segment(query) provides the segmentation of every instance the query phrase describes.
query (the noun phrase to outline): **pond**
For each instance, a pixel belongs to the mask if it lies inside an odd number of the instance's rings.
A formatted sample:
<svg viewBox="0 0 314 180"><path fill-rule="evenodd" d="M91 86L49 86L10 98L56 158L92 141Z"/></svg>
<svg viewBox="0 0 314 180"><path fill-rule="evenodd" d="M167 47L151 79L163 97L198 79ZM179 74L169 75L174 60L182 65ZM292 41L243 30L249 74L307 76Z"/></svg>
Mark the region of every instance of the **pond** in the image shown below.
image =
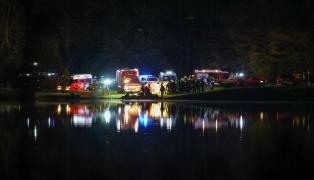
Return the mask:
<svg viewBox="0 0 314 180"><path fill-rule="evenodd" d="M314 138L313 134L314 120L313 113L314 103L264 103L256 102L252 103L189 101L162 102L156 101L137 101L123 102L119 100L97 101L91 101L87 101L59 102L40 101L26 102L0 102L0 171L2 179L116 179L244 179L304 179L304 177L313 177L314 157Z"/></svg>

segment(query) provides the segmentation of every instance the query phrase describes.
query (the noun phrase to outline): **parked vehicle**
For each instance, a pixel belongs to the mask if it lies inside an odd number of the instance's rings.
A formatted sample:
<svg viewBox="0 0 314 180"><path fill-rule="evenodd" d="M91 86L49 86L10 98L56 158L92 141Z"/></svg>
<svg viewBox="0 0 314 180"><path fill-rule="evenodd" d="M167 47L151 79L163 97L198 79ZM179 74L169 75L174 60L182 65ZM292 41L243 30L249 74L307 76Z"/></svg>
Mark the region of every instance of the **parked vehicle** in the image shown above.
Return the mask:
<svg viewBox="0 0 314 180"><path fill-rule="evenodd" d="M209 69L197 70L198 69L194 70L194 80L203 78L208 82L211 77L214 77L214 86L218 86L229 87L235 86L236 82L235 79L231 78L230 79L230 74L228 71L224 71L217 69Z"/></svg>
<svg viewBox="0 0 314 180"><path fill-rule="evenodd" d="M177 80L177 76L175 72L169 71L165 72L160 72L159 76L159 80L164 81L168 81L172 80L176 81Z"/></svg>
<svg viewBox="0 0 314 180"><path fill-rule="evenodd" d="M141 84L138 78L125 78L124 81L123 89L125 94L138 94L138 95L140 94L142 89L141 88Z"/></svg>
<svg viewBox="0 0 314 180"><path fill-rule="evenodd" d="M128 94L139 94L141 91L141 84L138 78L139 78L139 70L137 69L132 69L126 68L124 69L120 69L116 71L116 80L118 91L121 92Z"/></svg>
<svg viewBox="0 0 314 180"><path fill-rule="evenodd" d="M259 78L252 76L247 76L243 74L239 74L236 79L236 85L239 86L258 86L265 85L266 78Z"/></svg>
<svg viewBox="0 0 314 180"><path fill-rule="evenodd" d="M92 83L93 79L92 80L92 75L90 74L73 74L75 75L71 75L70 84L70 90L90 90L90 83Z"/></svg>
<svg viewBox="0 0 314 180"><path fill-rule="evenodd" d="M276 84L281 86L292 85L301 85L303 80L302 81L302 77L303 77L301 73L298 73L294 74L279 74L277 75Z"/></svg>
<svg viewBox="0 0 314 180"><path fill-rule="evenodd" d="M149 82L151 83L156 82L159 80L156 76L150 75L140 75L139 77L139 81L143 84L145 84Z"/></svg>

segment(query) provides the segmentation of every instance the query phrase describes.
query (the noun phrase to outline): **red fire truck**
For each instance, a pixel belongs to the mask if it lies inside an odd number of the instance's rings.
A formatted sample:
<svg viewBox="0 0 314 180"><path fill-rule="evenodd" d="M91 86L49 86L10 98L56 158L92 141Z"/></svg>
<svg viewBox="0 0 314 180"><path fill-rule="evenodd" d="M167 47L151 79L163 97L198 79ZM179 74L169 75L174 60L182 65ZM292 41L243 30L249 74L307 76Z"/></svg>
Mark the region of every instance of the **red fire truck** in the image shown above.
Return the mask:
<svg viewBox="0 0 314 180"><path fill-rule="evenodd" d="M141 91L141 84L139 80L139 70L137 69L132 69L126 68L124 69L120 69L116 71L116 81L118 89L119 92L123 92L127 94L139 94Z"/></svg>
<svg viewBox="0 0 314 180"><path fill-rule="evenodd" d="M235 80L235 79L230 78L230 74L228 71L224 71L217 69L205 69L199 70L195 69L194 72L194 79L199 79L204 78L209 83L211 77L214 77L214 86L221 86L225 87L230 86L235 86L236 81Z"/></svg>

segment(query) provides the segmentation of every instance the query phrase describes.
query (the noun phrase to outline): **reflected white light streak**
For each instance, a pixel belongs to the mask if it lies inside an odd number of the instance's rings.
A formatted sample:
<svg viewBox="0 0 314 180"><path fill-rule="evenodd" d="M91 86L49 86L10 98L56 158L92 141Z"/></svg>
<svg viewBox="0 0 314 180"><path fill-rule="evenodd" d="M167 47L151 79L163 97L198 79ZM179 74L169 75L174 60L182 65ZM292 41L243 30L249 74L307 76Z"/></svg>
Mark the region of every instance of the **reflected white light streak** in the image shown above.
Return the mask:
<svg viewBox="0 0 314 180"><path fill-rule="evenodd" d="M106 110L104 114L106 124L107 123L111 122L110 121L110 117L111 117L110 111Z"/></svg>
<svg viewBox="0 0 314 180"><path fill-rule="evenodd" d="M139 128L139 120L137 119L134 126L135 133L137 133Z"/></svg>
<svg viewBox="0 0 314 180"><path fill-rule="evenodd" d="M128 115L129 107L130 106L125 106L124 113L124 119L126 124L128 124L129 114Z"/></svg>
<svg viewBox="0 0 314 180"><path fill-rule="evenodd" d="M34 131L34 137L36 141L37 139L37 128L35 124Z"/></svg>
<svg viewBox="0 0 314 180"><path fill-rule="evenodd" d="M50 127L50 116L48 119L48 127Z"/></svg>
<svg viewBox="0 0 314 180"><path fill-rule="evenodd" d="M263 112L260 112L260 120L263 120L264 119L264 115Z"/></svg>
<svg viewBox="0 0 314 180"><path fill-rule="evenodd" d="M216 132L217 134L218 128L218 120L216 119L215 124Z"/></svg>
<svg viewBox="0 0 314 180"><path fill-rule="evenodd" d="M27 121L27 128L29 128L29 121L30 121L28 116Z"/></svg>
<svg viewBox="0 0 314 180"><path fill-rule="evenodd" d="M243 118L241 114L240 119L240 141L242 141L243 137L242 139L242 134L243 122Z"/></svg>
<svg viewBox="0 0 314 180"><path fill-rule="evenodd" d="M121 123L119 119L115 122L117 122L117 132L120 132L121 128Z"/></svg>
<svg viewBox="0 0 314 180"><path fill-rule="evenodd" d="M167 121L167 130L170 130L170 132L172 128L172 124L171 120L172 122L171 118L168 118Z"/></svg>
<svg viewBox="0 0 314 180"><path fill-rule="evenodd" d="M160 126L162 129L163 125L164 121L163 123L164 119L162 118L160 118Z"/></svg>

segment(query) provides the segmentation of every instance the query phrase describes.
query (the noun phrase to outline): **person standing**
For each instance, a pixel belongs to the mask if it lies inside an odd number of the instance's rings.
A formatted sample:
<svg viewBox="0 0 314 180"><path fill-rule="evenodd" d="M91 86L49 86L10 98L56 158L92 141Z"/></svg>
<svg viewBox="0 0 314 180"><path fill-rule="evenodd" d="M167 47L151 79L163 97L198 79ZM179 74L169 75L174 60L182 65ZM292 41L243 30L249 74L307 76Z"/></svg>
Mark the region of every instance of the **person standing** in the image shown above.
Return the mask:
<svg viewBox="0 0 314 180"><path fill-rule="evenodd" d="M211 88L212 91L214 88L214 76L211 76L210 82Z"/></svg>
<svg viewBox="0 0 314 180"><path fill-rule="evenodd" d="M202 78L200 84L201 88L201 92L205 92L205 83L204 78Z"/></svg>
<svg viewBox="0 0 314 180"><path fill-rule="evenodd" d="M163 95L165 91L165 88L162 82L160 88L161 97L163 98Z"/></svg>

